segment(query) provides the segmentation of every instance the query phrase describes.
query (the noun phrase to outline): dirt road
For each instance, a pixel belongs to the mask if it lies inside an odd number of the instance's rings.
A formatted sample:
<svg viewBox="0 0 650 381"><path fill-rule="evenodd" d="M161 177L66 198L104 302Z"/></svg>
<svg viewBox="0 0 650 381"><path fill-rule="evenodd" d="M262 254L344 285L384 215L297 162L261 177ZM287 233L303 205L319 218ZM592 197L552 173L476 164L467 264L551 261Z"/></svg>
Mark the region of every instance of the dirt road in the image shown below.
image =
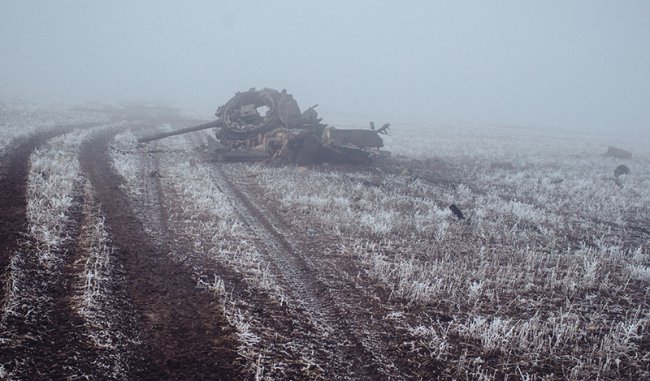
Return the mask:
<svg viewBox="0 0 650 381"><path fill-rule="evenodd" d="M165 379L234 379L237 361L229 327L213 300L196 288L196 282L165 255L169 250L162 244L153 242L131 210L128 201L119 189L120 178L113 172L107 150L113 133L105 133L88 142L82 149L80 155L82 166L94 187L97 199L102 205L113 241L119 249L118 254L125 267L127 280L126 291L136 311L139 332L144 342L141 360L132 368L132 374L138 378Z"/></svg>
<svg viewBox="0 0 650 381"><path fill-rule="evenodd" d="M29 157L33 151L47 140L70 131L74 126L63 126L40 133L21 141L17 141L0 160L2 160L2 167L6 171L0 175L0 216L0 260L0 277L3 281L0 284L0 301L4 299L5 292L4 271L7 267L13 251L17 248L19 239L27 230L26 205L26 187L29 168Z"/></svg>
<svg viewBox="0 0 650 381"><path fill-rule="evenodd" d="M574 374L603 374L602 379L642 378L647 372L647 318L641 313L647 305L647 230L642 223L621 224L593 219L590 215L554 216L552 207L531 201L509 203L512 196L504 185L475 182L462 187L463 196L448 179L451 173L430 163L403 160L378 168L331 166L308 168L214 162L206 149L205 131L137 146L136 136L158 130L181 128L193 123L167 110L129 108L115 111L105 124L63 126L17 140L0 160L0 379L216 379L373 380L505 378L514 374L537 375L560 380ZM448 204L439 197L476 198L492 211L471 224L457 221L445 211ZM620 355L621 366L593 371L572 360L594 356L590 346L596 345L602 359ZM383 234L372 218L391 217L399 216L400 234ZM560 323L581 340L552 336ZM556 243L574 250L555 255L544 248ZM557 284L583 288L569 299ZM546 216L538 226L518 221L522 217ZM610 241L616 244L608 257L595 250ZM501 190L493 199L485 200L488 188ZM565 234L553 221L565 221L570 230ZM503 337L510 337L511 350L501 349ZM621 340L615 354L606 340ZM529 334L510 335L527 327L539 333ZM584 244L589 236L602 236L590 246ZM421 226L407 221L418 212ZM604 302L600 316L591 303ZM548 282L547 269L561 282ZM540 252L527 247L539 239ZM556 352L555 342L564 342L563 352ZM635 218L646 221L644 206ZM540 349L525 351L538 339ZM426 298L403 290L436 295ZM544 353L546 340L554 346ZM371 224L363 230L353 224Z"/></svg>
<svg viewBox="0 0 650 381"><path fill-rule="evenodd" d="M35 257L40 245L30 237L25 208L30 156L34 150L54 137L85 126L69 126L37 134L16 146L5 155L3 166L9 170L0 179L2 194L0 201L0 263L2 271L3 320L0 329L0 375L19 379L54 378L110 378L111 373L99 367L97 361L106 350L90 339L92 324L81 316L78 307L79 291L77 287L83 267L91 254L84 242L84 231L91 228L94 221L84 211L91 201L100 206L113 249L113 260L122 272L114 276L124 283L110 282L111 289L103 290L114 298L103 313L110 316L114 337L125 336L121 362L129 379L238 379L239 363L231 328L222 315L214 299L196 288L196 280L165 256L169 249L159 242L154 242L130 209L125 196L120 189L121 178L113 171L108 146L113 136L123 128L101 128L80 146L78 157L84 176L88 179L92 190L87 200L81 187L75 190L74 202L68 213L65 244L50 253L56 257L55 265L45 265ZM126 317L134 316L134 325Z"/></svg>
<svg viewBox="0 0 650 381"><path fill-rule="evenodd" d="M270 302L267 295L246 283L237 271L196 254L187 264L171 254L189 250L178 227L169 226L175 194L166 194L159 177L146 175L159 172L159 155L148 155L142 164L145 212L137 211L122 185L124 180L115 172L109 150L113 136L127 128L136 130L147 124L133 122L115 127L96 128L78 148L78 158L87 189L75 187L74 202L67 212L66 243L52 252L57 258L56 266L48 268L28 253L38 251L38 242L30 238L26 209L30 154L54 137L85 126L70 126L40 133L15 146L3 159L8 170L0 179L3 192L0 205L3 217L0 227L3 298L10 295L7 282L37 291L24 292L11 310L4 304L0 348L3 375L26 379L43 377L60 378L94 377L110 378L109 373L96 364L115 365L124 369L120 375L133 379L236 379L250 377L250 359L244 359L237 352L238 344L233 327L223 315L223 301L197 287L196 268L203 274L214 274L225 280L233 298L256 304L257 318L285 341L270 344L277 358L266 358L267 363L291 363L279 374L294 378L310 378L315 375L328 379L399 379L395 362L386 355L381 337L373 333L372 312L359 321L359 305L353 314L349 301L337 296L344 291L332 289L310 257L309 251L268 206L251 193L245 192L234 174L218 165L213 166L216 184L231 198L246 229L254 236L257 248L262 252L290 302L290 306ZM96 218L100 218L110 239L114 270L104 292L109 294L100 312L109 321L106 334L123 353L111 353L91 339L96 328L79 310L79 280L85 276L83 268L93 255L90 235ZM307 356L314 365L311 369L290 356ZM357 271L350 261L348 272ZM274 374L267 368L266 376Z"/></svg>

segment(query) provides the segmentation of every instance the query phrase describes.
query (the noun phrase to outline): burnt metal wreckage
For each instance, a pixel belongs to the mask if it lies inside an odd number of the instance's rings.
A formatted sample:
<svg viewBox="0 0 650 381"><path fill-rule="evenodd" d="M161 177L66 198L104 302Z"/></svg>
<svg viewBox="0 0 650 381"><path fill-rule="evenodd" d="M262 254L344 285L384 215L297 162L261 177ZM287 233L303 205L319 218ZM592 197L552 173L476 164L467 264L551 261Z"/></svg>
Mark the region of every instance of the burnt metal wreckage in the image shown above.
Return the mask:
<svg viewBox="0 0 650 381"><path fill-rule="evenodd" d="M207 129L214 128L216 140L210 145L219 161L261 161L265 160L299 164L324 163L368 164L376 157L388 153L379 149L383 146L383 140L379 135L388 133L389 123L377 129L371 121L369 129L338 129L322 123L315 109L318 105L312 106L302 112L292 95L285 90L279 91L267 88L259 90L253 88L247 91L237 93L227 103L218 108L216 121L170 132L162 133L141 138L137 141L142 143L167 137Z"/></svg>

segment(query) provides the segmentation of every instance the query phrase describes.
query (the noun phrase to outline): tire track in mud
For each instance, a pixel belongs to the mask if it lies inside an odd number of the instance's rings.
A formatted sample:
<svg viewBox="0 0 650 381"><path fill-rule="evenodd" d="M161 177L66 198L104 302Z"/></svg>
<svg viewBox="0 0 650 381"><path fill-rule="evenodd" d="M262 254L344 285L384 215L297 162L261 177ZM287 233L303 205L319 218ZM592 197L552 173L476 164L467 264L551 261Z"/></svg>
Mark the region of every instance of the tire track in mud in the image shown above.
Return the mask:
<svg viewBox="0 0 650 381"><path fill-rule="evenodd" d="M310 320L310 326L317 326L320 332L313 332L309 340L317 346L325 346L327 350L321 351L331 354L325 359L318 357L326 365L323 376L328 379L404 379L402 368L409 362L397 348L407 340L407 336L383 319L390 311L377 304L379 300L386 300L389 296L376 288L361 290L358 285L337 281L332 285L329 281L333 273L345 272L360 276L360 270L347 260L325 268L322 263L313 262L307 253L316 254L318 249L295 236L286 223L280 221L275 210L264 202L264 195L251 192L249 178L243 179L230 173L228 164L211 164L214 170L216 186L232 200L239 216L254 236L258 249L265 255L273 273L280 283L297 305L289 319ZM199 137L200 133L184 135L196 150L206 145ZM205 155L200 159L208 162L214 159ZM358 368L363 363L369 372ZM348 359L357 359L358 363L353 363ZM368 291L372 300L367 300Z"/></svg>
<svg viewBox="0 0 650 381"><path fill-rule="evenodd" d="M17 311L4 317L2 322L9 335L9 341L1 345L0 364L7 364L12 375L23 379L38 379L46 376L51 379L60 379L92 373L94 360L93 349L84 338L84 321L72 311L71 301L74 283L74 262L78 255L75 243L80 235L83 219L81 209L84 201L78 190L74 201L74 205L70 211L70 221L67 225L66 233L69 237L67 243L51 252L52 257L60 259L61 263L44 267L34 255L39 250L38 243L28 238L20 242L17 255L21 255L20 276L26 280L34 295L33 305L20 304Z"/></svg>
<svg viewBox="0 0 650 381"><path fill-rule="evenodd" d="M15 192L13 199L23 198L25 203L21 207L22 216L13 215L22 220L24 230L14 232L17 236L14 246L8 245L10 257L7 262L15 261L17 273L11 275L20 287L11 304L12 310L3 311L2 327L4 339L0 344L0 364L4 364L13 377L37 379L45 375L49 378L71 378L93 373L95 356L91 347L85 337L84 321L73 310L71 302L74 293L75 263L80 254L76 244L81 232L83 221L82 208L85 203L81 185L77 185L72 193L72 201L64 231L66 236L61 246L49 248L26 233L28 225L26 209L27 203L26 195L30 173L29 163L31 154L49 140L81 128L89 128L101 126L93 123L68 126L33 136L15 150L18 154L11 157L14 180L23 177L23 182L11 184L25 193ZM50 251L47 255L52 259L43 263L37 254L42 250ZM10 298L2 306L9 307ZM4 296L9 297L8 289ZM7 273L7 282L11 274Z"/></svg>
<svg viewBox="0 0 650 381"><path fill-rule="evenodd" d="M160 179L159 170L160 163L158 154L148 154L140 160L142 160L141 172L143 196L142 205L138 206L138 212L144 227L156 241L159 245L163 242L168 245L172 240L169 236L169 230L167 222L167 212L164 206L164 198ZM149 145L149 152L157 152L156 141Z"/></svg>
<svg viewBox="0 0 650 381"><path fill-rule="evenodd" d="M119 130L98 134L82 146L80 156L81 166L93 185L97 201L101 204L106 217L106 225L116 247L118 260L123 263L127 283L125 287L135 311L138 329L143 343L143 353L132 365L130 378L145 379L237 379L235 345L230 329L214 300L196 287L196 281L168 257L168 248L155 243L129 207L128 197L119 189L121 178L113 170L108 148L111 139Z"/></svg>
<svg viewBox="0 0 650 381"><path fill-rule="evenodd" d="M350 254L341 253L338 245L339 239L319 232L319 226L310 226L309 220L299 225L291 221L292 215L288 210L283 210L282 205L275 197L269 198L266 189L255 180L257 171L253 169L243 171L238 167L224 166L245 195L252 200L280 234L308 261L310 266L318 272L321 282L326 285L329 295L340 311L344 311L346 322L366 348L378 359L390 379L429 379L434 376L444 378L440 376L443 368L442 362L432 356L414 350L413 344L416 339L410 329L422 324L421 319L414 319L415 316L425 316L428 321L450 321L451 317L429 306L419 308L408 301L394 295L392 290L382 285L368 274L368 268ZM349 167L317 167L307 170L322 171L350 171ZM365 168L357 168L352 171L360 170L368 170Z"/></svg>
<svg viewBox="0 0 650 381"><path fill-rule="evenodd" d="M360 379L364 380L399 379L392 363L386 361L385 356L366 346L363 339L353 330L346 312L339 307L339 303L324 283L320 281L317 268L304 254L304 250L291 242L280 232L287 229L276 220L270 217L268 212L255 203L238 184L234 182L222 167L222 164L216 163L213 167L221 190L233 200L239 216L257 238L257 246L266 256L273 267L273 271L286 283L287 291L294 301L298 303L307 316L322 333L321 344L326 346L334 357L325 369L326 373L339 379Z"/></svg>
<svg viewBox="0 0 650 381"><path fill-rule="evenodd" d="M171 215L169 221L165 220L165 226L145 223L157 242L168 247L177 264L196 276L197 286L206 294L211 296L215 302L222 304L224 313L233 326L237 324L233 319L237 320L236 314L253 310L250 319L255 321L255 327L261 329L261 341L255 344L263 347L261 353L243 343L238 343L238 352L242 359L238 365L245 376L241 379L255 379L261 372L270 379L321 379L312 377L314 369L310 369L300 364L292 364L282 361L287 359L287 353L294 347L295 342L314 342L304 338L313 332L313 328L304 329L305 322L297 322L286 314L286 308L270 297L267 293L256 288L243 278L240 272L210 255L208 250L197 249L196 244L202 238L185 231L188 221L180 221L175 218L175 214L184 215L184 211L175 205L175 199L185 197L171 189L166 189L161 198L157 192L163 191L160 177L155 176L155 180L145 180L145 192L144 209L148 209L145 215L152 216L154 221L167 218L162 216ZM146 174L152 168L158 168L158 157L155 156L143 166ZM218 289L210 288L217 280L223 284L224 295ZM283 365L266 369L265 364L281 361ZM318 348L301 346L304 353L312 352ZM297 353L292 359L300 358ZM296 330L301 332L296 338ZM272 337L271 341L263 339ZM264 363L259 362L264 358Z"/></svg>
<svg viewBox="0 0 650 381"><path fill-rule="evenodd" d="M67 353L75 353L75 364L78 369L79 358L92 360L83 364L84 375L88 377L107 379L125 379L130 361L138 348L138 338L134 323L133 309L125 295L123 270L111 255L112 250L104 229L103 214L93 197L93 190L88 180L84 179L81 210L80 229L78 236L71 245L75 255L68 280L73 293L68 305L72 310L74 320L83 322L83 327L78 326L73 335L83 335L77 341L83 355L78 355L79 349Z"/></svg>
<svg viewBox="0 0 650 381"><path fill-rule="evenodd" d="M95 124L64 125L54 129L37 133L21 143L13 147L1 158L5 169L4 175L0 175L0 221L0 305L3 305L6 297L7 277L6 271L14 251L19 248L19 241L27 232L28 224L26 212L27 202L26 197L30 155L38 148L46 142L51 139L69 132L74 129L91 127Z"/></svg>
<svg viewBox="0 0 650 381"><path fill-rule="evenodd" d="M284 293L279 295L264 287L260 288L255 282L245 278L237 265L223 263L221 259L212 257L204 252L193 252L189 260L183 259L184 264L200 270L202 282L208 282L215 277L223 282L225 294L220 297L226 305L225 309L230 319L247 321L251 322L250 330L260 340L253 343L242 343L240 350L248 362L246 366L254 379L328 380L333 379L342 379L340 372L332 371L333 367L325 365L332 363L333 344L323 345L323 330L315 326L315 321L308 319L304 309L297 303L286 303ZM199 138L199 134L194 133L184 136L189 144L195 148L192 160L198 160L210 167L209 160L197 152L202 152L206 142ZM177 230L174 236L188 247L192 247L196 238ZM284 290L290 287L279 278L277 269L270 277L279 282L278 286ZM176 210L174 205L169 205L169 213L183 215L183 210ZM247 341L248 333L239 332L244 336L242 340ZM171 224L172 229L178 229L177 221ZM266 258L267 265L275 265ZM246 228L248 237L251 231ZM175 197L184 197L177 193Z"/></svg>

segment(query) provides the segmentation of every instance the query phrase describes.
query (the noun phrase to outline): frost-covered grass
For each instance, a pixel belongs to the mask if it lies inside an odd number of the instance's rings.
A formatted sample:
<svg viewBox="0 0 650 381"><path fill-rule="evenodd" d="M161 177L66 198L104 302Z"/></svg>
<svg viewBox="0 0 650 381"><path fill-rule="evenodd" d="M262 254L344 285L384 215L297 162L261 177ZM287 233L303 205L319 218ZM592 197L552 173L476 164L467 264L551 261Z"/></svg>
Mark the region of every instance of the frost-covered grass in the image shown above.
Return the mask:
<svg viewBox="0 0 650 381"><path fill-rule="evenodd" d="M396 126L386 142L387 149L416 159L405 172L360 171L240 165L236 167L264 188L268 204L276 203L285 220L297 231L311 229L332 244L323 251L352 258L373 279L391 293L391 319L411 334L412 353L445 363L445 374L458 379L546 378L593 379L643 378L649 376L650 356L642 350L650 331L650 309L647 290L650 282L650 251L647 225L650 220L650 153L642 141L613 136L542 132L508 128L441 127L409 131L409 125L403 131ZM267 275L264 258L258 254L250 236L208 164L193 159L184 136L159 142L161 182L165 195L173 195L171 225L194 239L192 251L202 252L242 274L250 285L277 297L282 295L274 279ZM197 269L197 286L220 297L227 317L240 334L241 353L255 362L262 378L267 362L252 348L267 340L256 317L239 301L232 300L220 277L204 275ZM125 187L135 197L142 197L142 170L134 159L135 137L128 133L117 137L113 155L115 166L126 180ZM632 160L617 160L601 156L610 144L633 151ZM621 163L630 167L631 173L614 182L613 169ZM453 203L461 208L468 219L458 220L448 208Z"/></svg>
<svg viewBox="0 0 650 381"><path fill-rule="evenodd" d="M3 334L0 342L9 344L19 353L29 353L31 341L43 340L54 322L55 303L63 303L65 300L56 300L66 276L71 274L75 293L70 300L73 311L77 312L84 325L78 328L80 334L88 339L88 344L95 347L93 358L97 373L118 379L126 376L129 351L138 341L129 330L133 324L124 307L127 303L115 294L121 280L101 214L93 199L93 189L81 171L78 155L82 142L98 130L80 129L48 141L30 156L27 190L27 207L28 233L20 247L12 257L8 273L8 290L0 324ZM26 355L24 359L13 363L7 376L20 378L29 369L31 358ZM76 368L76 363L72 361L66 367L70 377L84 377L83 370ZM116 125L105 125L109 129Z"/></svg>
<svg viewBox="0 0 650 381"><path fill-rule="evenodd" d="M287 324L297 313L279 281L270 269L269 258L258 250L258 236L244 223L235 200L221 188L223 184L212 165L196 155L195 148L184 136L173 137L145 146L137 147L133 134L127 131L116 136L111 153L115 169L125 180L123 186L136 210L157 196L150 194L159 184L167 217L164 223L176 242L182 242L182 250L173 250L169 255L197 277L196 287L214 295L218 301L228 322L235 330L239 345L237 351L246 361L247 370L251 378L262 380L283 379L291 378L286 372L314 375L322 370L310 358L314 353L313 340L305 343L288 336L285 328L278 330L278 319L282 320L281 326ZM291 325L297 327L311 326L309 322L292 321ZM287 364L277 359L292 359ZM310 335L307 331L299 335Z"/></svg>
<svg viewBox="0 0 650 381"><path fill-rule="evenodd" d="M212 176L214 172L204 164L193 166L189 163L172 159L164 162L170 176L177 179L184 175L182 183L178 182L170 183L176 193L180 195L183 202L180 206L185 216L193 216L194 220L195 236L203 236L207 234L209 238L210 248L207 254L218 258L246 275L246 279L254 286L278 295L279 289L266 269L268 265L253 243L253 238L243 227L230 200L217 186Z"/></svg>
<svg viewBox="0 0 650 381"><path fill-rule="evenodd" d="M246 279L255 287L268 291L282 298L277 287L266 270L267 265L253 243L253 239L243 226L230 199L221 190L208 163L198 161L192 158L188 143L181 137L167 139L158 143L157 149L166 152L160 158L160 168L164 168L164 176L159 179L168 195L175 195L173 209L180 215L171 215L170 219L184 226L185 235L193 237L207 237L207 243L202 239L195 240L197 252L202 252L208 247L204 254L230 266L237 271L245 274ZM141 162L136 151L136 137L129 131L116 135L114 148L111 153L115 169L125 180L123 186L135 197L141 196L143 188Z"/></svg>
<svg viewBox="0 0 650 381"><path fill-rule="evenodd" d="M100 123L107 122L108 118L105 113L99 110L94 111L90 110L83 111L77 108L68 106L54 105L33 104L24 102L8 101L0 101L0 158L6 150L8 146L18 138L31 135L35 132L60 125L67 125L85 123Z"/></svg>
<svg viewBox="0 0 650 381"><path fill-rule="evenodd" d="M140 158L134 154L137 143L137 138L130 129L118 134L114 138L112 148L110 151L113 166L118 174L125 180L121 187L122 189L136 197L142 196Z"/></svg>
<svg viewBox="0 0 650 381"><path fill-rule="evenodd" d="M78 157L78 147L89 132L82 130L55 138L48 142L46 146L35 151L30 158L30 169L27 194L27 214L30 235L37 240L51 247L59 246L66 238L66 226L69 216L67 212L73 204L75 193L75 188L79 187L81 175Z"/></svg>
<svg viewBox="0 0 650 381"><path fill-rule="evenodd" d="M7 337L0 341L10 340L15 348L27 349L29 340L43 340L42 322L51 320L53 301L52 285L60 281L65 260L63 246L70 242L69 229L72 210L75 204L75 198L79 195L82 179L77 155L79 146L90 131L78 130L49 141L31 155L27 189L27 208L28 235L21 246L12 256L7 276L8 289L0 323ZM16 331L12 321L20 321L19 326L29 326L27 335L20 327ZM13 371L20 375L21 366L29 366L29 363L17 363Z"/></svg>
<svg viewBox="0 0 650 381"><path fill-rule="evenodd" d="M36 244L32 245L36 252L20 252L13 256L10 266L9 278L10 292L4 311L5 315L14 313L28 303L33 291L30 287L30 279L22 279L20 262L29 261L35 261L45 271L56 271L60 264L60 260L55 251L70 238L67 234L67 226L70 216L70 210L73 205L75 196L79 188L81 175L77 153L78 146L89 132L80 130L51 140L43 147L35 151L30 158L30 170L28 178L27 197L27 214L29 238ZM26 285L22 286L24 280Z"/></svg>
<svg viewBox="0 0 650 381"><path fill-rule="evenodd" d="M75 285L76 293L72 301L74 309L85 323L85 334L96 349L97 359L95 363L98 373L116 379L124 379L127 375L130 346L140 344L130 329L135 324L122 308L128 303L114 293L124 282L121 269L115 258L115 252L106 230L105 221L100 209L94 200L92 187L88 181L84 187L84 199L82 227L78 245L83 254L74 265L79 269Z"/></svg>
<svg viewBox="0 0 650 381"><path fill-rule="evenodd" d="M640 343L649 337L650 307L648 301L650 250L647 226L650 221L650 153L644 145L625 140L623 148L634 151L632 160L616 160L599 156L607 150L607 137L571 134L556 135L500 128L486 129L434 129L401 135L396 127L386 145L391 151L419 158L417 165L424 173L387 174L374 171L347 172L244 165L265 189L269 198L279 203L287 218L298 229L308 226L318 229L319 234L337 238L334 252L354 257L375 280L390 290L395 302L434 307L437 312L451 316L451 322L407 325L421 347L426 347L435 357L458 365L457 377L492 379L507 375L539 380L544 365L552 367L555 377L617 379L632 374L648 376L650 354L639 352ZM627 164L633 172L616 185L612 171L618 164ZM453 203L460 207L468 218L459 222L447 207ZM480 352L458 357L473 342L480 343Z"/></svg>

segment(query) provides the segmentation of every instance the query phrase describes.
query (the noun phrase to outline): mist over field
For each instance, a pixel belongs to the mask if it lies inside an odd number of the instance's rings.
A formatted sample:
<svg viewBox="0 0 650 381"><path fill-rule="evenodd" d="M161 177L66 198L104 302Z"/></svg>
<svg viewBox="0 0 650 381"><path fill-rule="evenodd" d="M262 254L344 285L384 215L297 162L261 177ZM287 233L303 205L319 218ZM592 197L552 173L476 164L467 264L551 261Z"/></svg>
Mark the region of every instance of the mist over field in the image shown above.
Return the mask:
<svg viewBox="0 0 650 381"><path fill-rule="evenodd" d="M304 108L317 103L326 122L329 115L384 118L397 125L404 120L480 123L582 131L647 132L650 126L650 22L650 3L643 1L472 1L450 2L428 1L272 1L73 1L4 0L0 17L0 98L45 101L161 102L211 113L238 91L254 87L287 88Z"/></svg>
<svg viewBox="0 0 650 381"><path fill-rule="evenodd" d="M650 0L341 1L1 0L0 5L0 379L231 380L650 380ZM319 103L318 114L297 111L293 99L305 110Z"/></svg>

